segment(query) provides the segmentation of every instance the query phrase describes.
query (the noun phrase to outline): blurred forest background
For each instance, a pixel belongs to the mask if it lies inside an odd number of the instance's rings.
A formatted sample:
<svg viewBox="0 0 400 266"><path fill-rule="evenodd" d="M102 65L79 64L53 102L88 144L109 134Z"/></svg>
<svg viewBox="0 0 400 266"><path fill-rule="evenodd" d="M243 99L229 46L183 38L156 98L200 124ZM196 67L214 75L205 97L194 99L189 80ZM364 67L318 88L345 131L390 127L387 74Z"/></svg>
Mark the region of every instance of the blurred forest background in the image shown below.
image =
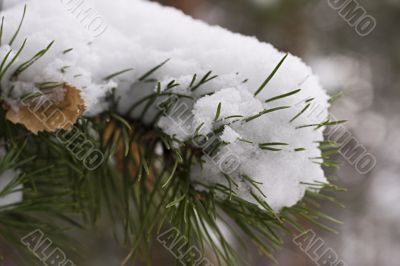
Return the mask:
<svg viewBox="0 0 400 266"><path fill-rule="evenodd" d="M343 161L340 169L336 174L340 185L347 188L349 192L337 194L338 200L346 205L345 209L330 206L327 212L344 223L337 227L338 235L315 229L328 246L333 248L346 265L357 266L400 266L400 118L400 0L357 0L377 20L377 27L368 37L360 37L329 5L327 0L159 0L162 4L176 7L196 18L246 35L256 36L259 40L269 42L281 50L290 52L303 58L306 63L312 66L325 88L332 94L343 90L344 96L340 98L332 109L332 113L340 119L345 119L349 121L346 126L377 159L377 164L374 170L367 175L361 175L339 155L337 159ZM119 250L112 237L109 227L106 223L94 232L76 232L87 257L80 265L118 266L127 253L123 250ZM276 253L279 265L290 266L316 265L288 238L282 251ZM167 251L160 246L153 251L155 265L166 266L175 265ZM255 248L249 265L255 266L274 265L271 261L258 255Z"/></svg>

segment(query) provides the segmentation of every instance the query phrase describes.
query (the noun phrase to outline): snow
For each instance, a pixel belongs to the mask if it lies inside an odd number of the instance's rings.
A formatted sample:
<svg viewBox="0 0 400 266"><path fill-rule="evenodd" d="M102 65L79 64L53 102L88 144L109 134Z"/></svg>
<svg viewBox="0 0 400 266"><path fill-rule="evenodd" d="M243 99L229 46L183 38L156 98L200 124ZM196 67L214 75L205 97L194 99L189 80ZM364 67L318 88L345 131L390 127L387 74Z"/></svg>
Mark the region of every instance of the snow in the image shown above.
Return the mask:
<svg viewBox="0 0 400 266"><path fill-rule="evenodd" d="M225 126L224 129L223 133L220 137L222 141L229 143L233 143L239 139L240 137L240 135L229 126Z"/></svg>
<svg viewBox="0 0 400 266"><path fill-rule="evenodd" d="M87 26L90 22L63 1L38 0L29 2L26 19L19 35L12 47L16 51L24 38L28 38L26 48L16 64L26 61L54 40L54 44L50 51L33 66L20 75L11 98L18 98L18 91L36 82L64 81L80 89L86 105L86 116L93 116L107 110L109 105L104 99L114 87L120 100L118 108L121 114L126 114L132 104L155 91L155 84L137 81L140 77L155 66L167 59L171 59L151 76L160 81L165 91L165 85L173 80L181 85L171 89L172 92L191 96L193 99L180 100L186 107L185 120L179 112L163 116L157 125L166 133L183 141L189 141L196 134L209 134L222 125L224 129L220 137L225 144L219 152L221 157L228 152L241 160L230 177L239 185L234 188L238 196L256 204L250 192L265 200L275 210L292 206L302 198L307 188L303 183L326 182L323 171L319 165L311 161L310 157L321 157L316 141L323 141L322 128L317 130L310 128L295 129L299 126L314 123L307 111L292 122L288 122L305 107L305 99L314 98L313 103L323 109L323 116L327 117L327 96L309 67L297 57L289 55L275 75L257 97L253 95L284 55L269 44L261 42L254 38L232 33L217 26L211 26L193 19L174 9L163 7L157 4L139 0L114 0L112 4L106 0L86 1L86 6L90 6L107 26L107 30L96 38ZM194 165L191 175L192 180L208 185L228 184L219 164L203 154L204 166ZM17 5L3 12L6 18L5 40L9 40L18 24L23 6ZM128 115L149 124L159 111L154 104L143 117L141 108L137 108ZM192 91L190 87L193 75L197 74L197 82L209 72L219 76ZM273 142L287 143L280 151L260 150L259 144ZM265 114L248 122L243 120L264 110L289 105L291 108ZM244 174L261 183L261 189L267 197L265 198L242 178ZM299 88L300 92L289 97L265 103L266 100ZM107 75L129 68L134 69L107 81L103 80ZM220 108L219 119L215 119L219 104ZM295 148L306 148L301 152L294 152ZM228 119L229 115L238 117ZM63 52L72 48L67 54Z"/></svg>

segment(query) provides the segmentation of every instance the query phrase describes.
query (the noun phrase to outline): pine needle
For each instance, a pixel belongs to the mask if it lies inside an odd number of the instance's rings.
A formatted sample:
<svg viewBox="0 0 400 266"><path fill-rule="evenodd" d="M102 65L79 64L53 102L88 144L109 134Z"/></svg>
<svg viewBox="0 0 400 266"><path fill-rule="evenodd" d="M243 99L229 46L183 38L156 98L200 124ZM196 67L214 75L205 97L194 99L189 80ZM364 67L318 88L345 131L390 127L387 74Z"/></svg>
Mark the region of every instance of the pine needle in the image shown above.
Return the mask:
<svg viewBox="0 0 400 266"><path fill-rule="evenodd" d="M265 100L265 103L267 103L280 99L288 97L293 95L301 91L301 89L296 89L298 90L294 90L290 92L276 96L269 99Z"/></svg>
<svg viewBox="0 0 400 266"><path fill-rule="evenodd" d="M212 71L210 71L206 73L200 81L196 84L195 85L191 83L192 87L191 85L189 88L192 92L196 90L206 83L218 77L217 75L212 75ZM193 79L192 82L194 83ZM195 78L194 79L195 81Z"/></svg>
<svg viewBox="0 0 400 266"><path fill-rule="evenodd" d="M106 81L107 81L118 76L131 71L133 70L133 68L130 68L120 71L117 72L109 75L106 77L102 79Z"/></svg>
<svg viewBox="0 0 400 266"><path fill-rule="evenodd" d="M164 61L158 65L151 69L139 78L139 81L145 81L147 79L154 73L166 64L170 59L168 59Z"/></svg>
<svg viewBox="0 0 400 266"><path fill-rule="evenodd" d="M285 109L290 108L290 106L280 106L282 107L278 107L270 109L265 109L265 110L261 112L256 115L249 117L243 120L246 122L249 122L253 120L262 116L263 115L277 111Z"/></svg>
<svg viewBox="0 0 400 266"><path fill-rule="evenodd" d="M216 113L214 120L215 121L217 121L219 119L221 112L222 104L221 101L218 105Z"/></svg>
<svg viewBox="0 0 400 266"><path fill-rule="evenodd" d="M0 67L0 80L2 79L4 75L11 66L16 60L21 53L24 48L25 45L27 40L25 39L23 43L11 61L3 68L3 66L6 61L9 54L7 54Z"/></svg>
<svg viewBox="0 0 400 266"><path fill-rule="evenodd" d="M11 46L17 37L20 31L22 25L25 18L26 11L27 7L26 3L24 6L23 14L17 29L10 41L9 44Z"/></svg>
<svg viewBox="0 0 400 266"><path fill-rule="evenodd" d="M275 75L283 63L286 59L288 55L288 53L285 54L285 55L274 69L270 75L267 78L261 85L258 89L254 94L254 96L257 96L267 85L270 81Z"/></svg>
<svg viewBox="0 0 400 266"><path fill-rule="evenodd" d="M3 31L4 23L4 15L2 18L0 29L0 47L2 44Z"/></svg>
<svg viewBox="0 0 400 266"><path fill-rule="evenodd" d="M32 57L32 58L18 66L14 72L11 77L12 79L16 79L20 74L32 65L38 60L46 54L53 44L54 42L53 40L46 48L40 51Z"/></svg>
<svg viewBox="0 0 400 266"><path fill-rule="evenodd" d="M289 121L290 123L294 121L304 113L310 106L310 104L307 104L304 108Z"/></svg>

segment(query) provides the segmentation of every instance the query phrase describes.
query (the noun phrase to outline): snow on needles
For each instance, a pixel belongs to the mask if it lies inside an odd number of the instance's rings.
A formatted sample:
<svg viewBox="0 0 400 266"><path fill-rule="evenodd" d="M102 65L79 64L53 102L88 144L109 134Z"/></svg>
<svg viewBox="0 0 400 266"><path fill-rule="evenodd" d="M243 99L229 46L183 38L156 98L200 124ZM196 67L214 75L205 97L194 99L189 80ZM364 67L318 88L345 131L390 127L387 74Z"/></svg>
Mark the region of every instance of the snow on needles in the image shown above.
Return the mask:
<svg viewBox="0 0 400 266"><path fill-rule="evenodd" d="M308 186L303 183L327 182L320 165L309 159L321 156L317 141L323 141L323 129L307 128L295 129L300 126L315 123L315 118L310 118L311 108L296 118L310 100L319 107L319 123L327 117L328 97L309 67L296 57L289 55L263 89L255 96L256 92L285 55L269 44L260 42L254 38L232 33L217 26L210 26L185 15L179 11L142 0L86 1L89 5L108 26L106 31L96 39L83 24L84 15L77 13L73 6L64 1L38 0L27 2L27 15L19 36L11 48L17 51L24 38L28 39L24 51L18 59L19 64L27 60L54 40L54 44L46 55L20 75L10 98L17 98L21 90L38 82L63 81L80 89L86 105L86 116L93 116L108 109L109 104L105 100L107 94L114 88L119 99L119 111L149 124L160 110L154 104L143 117L143 108L131 109L133 103L157 91L156 83L138 81L146 72L168 59L150 78L160 80L159 91L173 94L189 96L181 100L187 108L189 115L184 118L177 112L164 115L157 124L164 132L181 141L186 141L198 134L206 135L221 129L218 133L223 143L219 153L229 151L240 159L240 165L229 175L233 184L232 189L242 198L257 204L254 196L264 200L275 210L292 206L302 198ZM199 190L207 189L203 185L212 186L216 184L228 186L229 181L216 164L204 155L204 164L192 167L191 179ZM17 5L5 11L5 40L10 39L19 22L23 6ZM111 74L129 68L134 69L109 80L103 79ZM255 189L245 177L249 177L259 185L261 192ZM281 110L264 112L281 106ZM207 82L197 87L204 77ZM180 86L168 86L172 81ZM184 126L177 126L177 121L183 122ZM294 92L285 97L278 97L290 92ZM1 49L7 51L5 44ZM259 114L255 119L248 119Z"/></svg>

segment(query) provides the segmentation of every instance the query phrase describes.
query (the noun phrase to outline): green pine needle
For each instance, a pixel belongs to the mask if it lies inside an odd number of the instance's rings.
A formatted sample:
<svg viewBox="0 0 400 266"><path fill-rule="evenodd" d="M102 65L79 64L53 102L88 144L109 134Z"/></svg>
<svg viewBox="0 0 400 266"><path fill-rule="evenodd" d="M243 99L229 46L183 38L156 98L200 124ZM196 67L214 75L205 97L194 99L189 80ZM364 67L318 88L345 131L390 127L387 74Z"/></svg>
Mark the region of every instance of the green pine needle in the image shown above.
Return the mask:
<svg viewBox="0 0 400 266"><path fill-rule="evenodd" d="M280 106L282 107L278 107L270 109L265 109L265 110L261 112L256 115L248 117L249 118L244 119L245 122L249 122L262 116L266 114L274 112L285 109L290 108L290 106Z"/></svg>
<svg viewBox="0 0 400 266"><path fill-rule="evenodd" d="M32 65L38 60L46 54L53 44L54 42L53 40L46 48L40 51L32 57L32 58L18 66L14 72L11 77L11 79L15 79L24 71Z"/></svg>
<svg viewBox="0 0 400 266"><path fill-rule="evenodd" d="M140 77L139 80L140 81L145 81L154 73L165 65L170 59L168 59L164 61L158 65L151 69Z"/></svg>
<svg viewBox="0 0 400 266"><path fill-rule="evenodd" d="M265 100L265 103L267 103L280 99L288 97L293 95L296 94L302 90L300 89L296 89L298 90L294 90L287 93L276 96L269 99Z"/></svg>
<svg viewBox="0 0 400 266"><path fill-rule="evenodd" d="M106 81L107 81L116 77L120 75L124 74L133 70L133 68L130 68L120 71L117 72L109 75L106 77L102 79Z"/></svg>
<svg viewBox="0 0 400 266"><path fill-rule="evenodd" d="M270 81L275 75L283 63L286 59L288 55L288 53L285 54L285 55L274 69L272 72L261 85L258 89L254 94L254 96L256 96L267 86Z"/></svg>
<svg viewBox="0 0 400 266"><path fill-rule="evenodd" d="M27 8L27 6L25 3L24 7L23 14L17 29L10 41L9 44L9 46L12 46L13 43L17 37L19 33L21 28L24 21Z"/></svg>
<svg viewBox="0 0 400 266"><path fill-rule="evenodd" d="M3 31L4 27L4 16L3 16L1 21L0 32L0 47L2 44Z"/></svg>
<svg viewBox="0 0 400 266"><path fill-rule="evenodd" d="M218 77L217 75L212 75L212 71L208 71L203 77L197 84L194 84L195 79L196 75L195 74L193 81L192 79L191 86L189 88L192 92L196 90L205 84L214 79Z"/></svg>
<svg viewBox="0 0 400 266"><path fill-rule="evenodd" d="M9 53L6 56L3 60L1 65L0 66L0 80L1 80L7 71L16 60L21 53L25 46L27 40L25 39L21 46L15 55L7 65L5 67L4 65L7 60ZM10 51L11 53L11 50ZM4 69L3 67L4 66Z"/></svg>
<svg viewBox="0 0 400 266"><path fill-rule="evenodd" d="M290 123L294 121L298 118L305 112L306 112L311 105L312 104L307 104L304 108L289 121Z"/></svg>
<svg viewBox="0 0 400 266"><path fill-rule="evenodd" d="M214 120L215 121L217 121L219 119L221 112L222 107L222 103L220 102L218 105L216 113Z"/></svg>

